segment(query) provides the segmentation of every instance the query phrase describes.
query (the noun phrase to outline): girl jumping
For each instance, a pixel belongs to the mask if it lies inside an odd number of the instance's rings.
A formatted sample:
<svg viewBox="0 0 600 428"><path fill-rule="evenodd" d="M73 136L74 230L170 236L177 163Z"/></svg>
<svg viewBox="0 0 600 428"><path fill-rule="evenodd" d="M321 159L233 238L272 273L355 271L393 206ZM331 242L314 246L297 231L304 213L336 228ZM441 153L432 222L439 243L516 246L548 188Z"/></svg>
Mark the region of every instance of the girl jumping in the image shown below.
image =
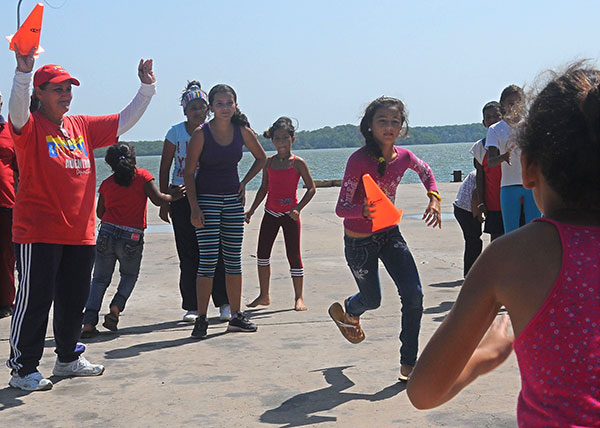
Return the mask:
<svg viewBox="0 0 600 428"><path fill-rule="evenodd" d="M258 272L260 287L260 293L258 297L246 306L251 307L270 304L269 288L270 276L270 257L273 244L280 228L283 229L287 255L295 294L295 303L294 307L296 311L303 311L307 310L303 300L303 266L300 253L300 212L314 196L316 192L315 185L306 163L302 158L292 154L291 147L295 139L295 129L290 118L280 117L264 134L264 138L270 138L278 152L269 158L263 172L261 185L250 208L244 216L248 224L258 206L266 196L265 212L260 227L257 255ZM297 197L297 188L301 176L307 190L299 203Z"/></svg>
<svg viewBox="0 0 600 428"><path fill-rule="evenodd" d="M402 318L399 380L406 381L417 359L418 344L423 296L418 271L409 249L397 226L393 226L380 230L372 231L373 205L366 203L365 191L361 179L364 174L369 174L390 199L394 202L397 186L408 168L416 171L426 189L429 201L423 217L428 226L441 227L440 197L438 193L433 173L428 165L408 150L394 145L397 138L406 136L408 131L407 114L404 105L398 98L382 97L370 102L360 123L360 130L365 139L365 146L353 153L348 160L335 213L344 219L344 229L345 257L358 286L360 292L345 299L343 307L338 303L332 304L328 311L346 339L352 343L358 343L365 339L365 335L359 323L359 318L365 311L379 308L381 300L381 293L377 262L380 258L396 285L402 304Z"/></svg>
<svg viewBox="0 0 600 428"><path fill-rule="evenodd" d="M86 306L83 321L82 338L91 337L97 334L98 315L105 292L111 281L116 262L119 261L120 281L116 293L109 306L110 312L104 316L103 327L116 332L120 314L124 309L127 301L132 292L138 277L142 258L144 230L146 226L147 199L157 206L182 197L182 189L175 189L173 195L161 193L154 183L154 178L149 171L136 167L135 149L125 143L119 143L108 148L105 159L114 173L100 184L97 208L97 215L101 220L96 247L96 255L90 293Z"/></svg>
<svg viewBox="0 0 600 428"><path fill-rule="evenodd" d="M517 419L520 427L598 427L600 418L600 278L598 274L600 263L600 135L600 71L578 62L561 75L554 76L533 102L524 129L518 140L521 152L523 186L533 190L533 195L544 217L492 242L472 267L453 307L424 350L407 387L408 396L415 407L422 409L436 407L449 400L479 376L491 371L505 360L514 347L521 375L521 391L518 398ZM509 315L504 315L486 332L502 306L506 307ZM508 333L509 317L514 335Z"/></svg>

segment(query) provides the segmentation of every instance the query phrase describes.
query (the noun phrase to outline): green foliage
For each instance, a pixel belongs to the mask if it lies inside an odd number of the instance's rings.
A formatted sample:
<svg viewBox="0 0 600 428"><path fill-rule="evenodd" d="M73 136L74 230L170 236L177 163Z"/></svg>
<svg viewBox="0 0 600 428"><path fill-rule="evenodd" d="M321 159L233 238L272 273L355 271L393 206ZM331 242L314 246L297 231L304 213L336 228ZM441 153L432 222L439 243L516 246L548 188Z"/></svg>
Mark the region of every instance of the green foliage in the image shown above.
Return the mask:
<svg viewBox="0 0 600 428"><path fill-rule="evenodd" d="M481 122L472 124L425 127L413 127L409 129L408 138L398 141L402 145L433 144L442 143L455 143L476 141L484 137L487 132ZM296 133L295 149L317 149L328 148L359 147L363 145L364 140L357 126L348 124L334 127L326 127L312 131L301 131ZM137 156L154 155L162 155L163 140L156 141L147 141L127 142L135 147ZM270 140L259 136L259 141L267 151L275 149ZM95 157L103 157L106 151L106 147L94 151Z"/></svg>
<svg viewBox="0 0 600 428"><path fill-rule="evenodd" d="M161 155L164 141L162 140L157 140L153 141L135 141L137 142L123 141L134 147L136 151L136 156ZM108 147L98 149L94 150L94 156L98 158L99 157L104 157Z"/></svg>

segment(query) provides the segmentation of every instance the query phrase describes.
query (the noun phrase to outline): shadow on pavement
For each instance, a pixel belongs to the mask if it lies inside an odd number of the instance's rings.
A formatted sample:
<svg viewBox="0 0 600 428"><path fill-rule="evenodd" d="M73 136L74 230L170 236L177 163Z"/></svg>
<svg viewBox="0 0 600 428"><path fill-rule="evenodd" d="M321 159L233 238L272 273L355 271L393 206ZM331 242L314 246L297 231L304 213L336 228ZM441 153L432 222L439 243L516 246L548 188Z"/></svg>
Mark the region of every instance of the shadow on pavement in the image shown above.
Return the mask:
<svg viewBox="0 0 600 428"><path fill-rule="evenodd" d="M322 372L326 382L331 386L312 391L298 394L285 401L278 407L264 412L260 417L260 422L275 424L280 424L282 428L294 427L310 425L338 420L335 416L321 416L314 413L332 410L336 407L354 400L363 400L374 402L392 398L405 389L406 384L398 382L389 386L374 394L347 393L343 391L355 385L342 371L353 366L341 366L316 370Z"/></svg>
<svg viewBox="0 0 600 428"><path fill-rule="evenodd" d="M451 288L460 286L463 284L464 280L458 280L454 281L444 282L430 284L428 285L429 287L440 288Z"/></svg>

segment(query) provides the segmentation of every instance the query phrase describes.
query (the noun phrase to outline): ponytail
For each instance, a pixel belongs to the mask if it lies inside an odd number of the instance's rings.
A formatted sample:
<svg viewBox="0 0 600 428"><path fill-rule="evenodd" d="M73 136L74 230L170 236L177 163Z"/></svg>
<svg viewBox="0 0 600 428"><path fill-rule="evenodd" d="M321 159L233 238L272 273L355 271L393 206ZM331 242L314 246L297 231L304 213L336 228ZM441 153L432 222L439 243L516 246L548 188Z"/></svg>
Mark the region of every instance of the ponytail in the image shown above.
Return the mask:
<svg viewBox="0 0 600 428"><path fill-rule="evenodd" d="M118 185L126 187L130 185L136 173L136 166L135 149L126 143L118 143L108 148L106 153L105 160L114 173L114 177L115 181Z"/></svg>
<svg viewBox="0 0 600 428"><path fill-rule="evenodd" d="M224 84L216 84L210 91L208 97L209 101L209 105L212 105L214 100L215 95L219 93L230 93L233 97L236 104L237 104L237 95L235 91L231 86ZM248 119L246 115L242 113L237 106L236 109L230 121L235 125L250 128L250 124Z"/></svg>

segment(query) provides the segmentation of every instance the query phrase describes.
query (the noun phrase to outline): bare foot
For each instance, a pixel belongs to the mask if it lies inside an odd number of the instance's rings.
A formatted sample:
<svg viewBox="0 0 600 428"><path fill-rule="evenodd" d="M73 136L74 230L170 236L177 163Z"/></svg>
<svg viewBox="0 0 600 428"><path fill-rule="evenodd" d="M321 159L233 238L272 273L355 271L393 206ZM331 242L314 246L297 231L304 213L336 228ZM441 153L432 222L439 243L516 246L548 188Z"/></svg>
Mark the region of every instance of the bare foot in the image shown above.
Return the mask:
<svg viewBox="0 0 600 428"><path fill-rule="evenodd" d="M296 298L294 310L295 309L297 311L304 311L308 310L307 306L304 303L302 297L301 297L297 299Z"/></svg>
<svg viewBox="0 0 600 428"><path fill-rule="evenodd" d="M260 295L259 295L255 300L250 303L246 304L247 307L255 307L260 305L265 306L269 306L270 304L270 297L268 296L264 297Z"/></svg>

